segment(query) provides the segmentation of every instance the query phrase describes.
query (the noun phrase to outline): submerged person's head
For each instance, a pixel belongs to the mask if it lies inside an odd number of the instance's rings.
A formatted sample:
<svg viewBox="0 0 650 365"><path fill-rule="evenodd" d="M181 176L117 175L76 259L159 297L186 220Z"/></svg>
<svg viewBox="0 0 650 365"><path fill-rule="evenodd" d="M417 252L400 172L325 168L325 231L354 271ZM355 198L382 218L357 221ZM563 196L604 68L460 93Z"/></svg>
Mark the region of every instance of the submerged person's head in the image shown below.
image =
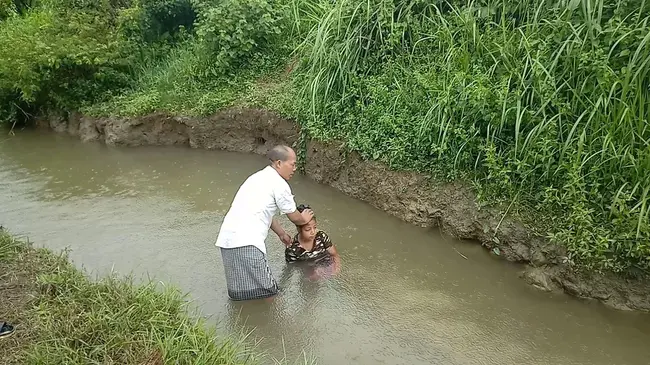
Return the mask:
<svg viewBox="0 0 650 365"><path fill-rule="evenodd" d="M305 224L301 225L297 225L298 232L303 239L308 240L313 240L316 234L317 230L317 222L315 214L310 221ZM296 209L301 213L306 209L312 209L307 205L300 204Z"/></svg>
<svg viewBox="0 0 650 365"><path fill-rule="evenodd" d="M287 146L281 145L277 145L267 152L267 156L270 161L270 165L286 180L290 180L296 170L296 155L293 149Z"/></svg>

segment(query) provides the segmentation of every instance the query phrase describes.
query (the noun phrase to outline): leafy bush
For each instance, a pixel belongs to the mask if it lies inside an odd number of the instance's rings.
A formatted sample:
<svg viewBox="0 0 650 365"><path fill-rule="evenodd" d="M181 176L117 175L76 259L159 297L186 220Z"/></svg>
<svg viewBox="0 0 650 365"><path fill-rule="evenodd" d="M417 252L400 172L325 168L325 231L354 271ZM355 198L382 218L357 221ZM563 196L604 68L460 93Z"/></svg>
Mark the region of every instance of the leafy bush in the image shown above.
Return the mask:
<svg viewBox="0 0 650 365"><path fill-rule="evenodd" d="M91 101L101 95L105 90L122 87L128 84L128 67L131 60L131 44L120 37L106 20L84 13L71 12L65 15L49 10L32 11L24 17L15 17L7 20L0 29L0 90L4 90L3 95L12 95L19 94L21 100L4 101L8 103L25 102L32 105L59 108L74 108L84 101Z"/></svg>
<svg viewBox="0 0 650 365"><path fill-rule="evenodd" d="M229 1L197 1L193 3L198 17L195 25L196 35L190 35L174 49L170 50L164 60L151 62L139 73L132 89L113 98L106 102L83 109L90 114L130 115L161 111L199 115L210 114L240 99L251 81L277 69L283 64L290 49L288 39L279 37L284 31L289 19L287 12L288 8L280 4L263 0L253 0Z"/></svg>
<svg viewBox="0 0 650 365"><path fill-rule="evenodd" d="M13 0L0 0L0 20L3 20L10 16L16 12L16 8L14 3Z"/></svg>
<svg viewBox="0 0 650 365"><path fill-rule="evenodd" d="M191 27L195 19L194 11L188 0L110 0L100 1L78 0L41 0L32 10L25 12L22 16L10 17L0 25L0 102L0 120L14 120L41 109L73 110L104 99L111 94L133 85L135 73L147 62L151 63L167 52L172 44L182 38L185 27Z"/></svg>
<svg viewBox="0 0 650 365"><path fill-rule="evenodd" d="M243 84L241 79L246 76L244 72L239 72L233 77L206 75L206 70L210 70L209 58L202 46L190 39L179 47L172 49L166 59L146 68L139 75L135 82L136 86L129 91L116 96L104 103L97 104L83 110L87 113L97 115L140 115L157 111L161 111L199 115L209 114L227 105L236 99Z"/></svg>
<svg viewBox="0 0 650 365"><path fill-rule="evenodd" d="M212 65L208 72L216 74L234 70L248 64L251 59L266 58L271 47L277 44L283 29L286 9L277 2L270 0L225 0L215 1L195 0L195 6L198 11L198 20L196 26L196 32L199 41L210 55L210 61Z"/></svg>
<svg viewBox="0 0 650 365"><path fill-rule="evenodd" d="M0 0L0 20L6 19L8 17L17 14L23 14L33 7L38 0Z"/></svg>
<svg viewBox="0 0 650 365"><path fill-rule="evenodd" d="M181 30L192 30L197 15L190 1L191 0L141 0L141 6L143 10L143 23L141 27L145 34L145 39L147 42L158 41L162 39L174 38Z"/></svg>

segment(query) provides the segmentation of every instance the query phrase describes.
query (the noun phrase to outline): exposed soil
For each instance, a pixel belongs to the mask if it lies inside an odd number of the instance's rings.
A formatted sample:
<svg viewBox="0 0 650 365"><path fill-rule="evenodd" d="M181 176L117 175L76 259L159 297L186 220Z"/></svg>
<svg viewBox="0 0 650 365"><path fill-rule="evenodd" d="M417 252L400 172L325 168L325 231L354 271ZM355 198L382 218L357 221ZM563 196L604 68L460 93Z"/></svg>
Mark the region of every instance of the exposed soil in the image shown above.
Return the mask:
<svg viewBox="0 0 650 365"><path fill-rule="evenodd" d="M313 140L308 142L305 169L308 176L318 182L326 184L408 222L425 227L439 227L446 233L461 239L478 241L488 249L498 248L499 255L507 260L526 264L520 276L530 284L544 291L563 291L573 296L598 300L609 306L620 309L650 310L650 283L610 276L580 273L563 263L565 252L562 248L535 234L521 223L497 210L478 206L472 188L460 182L437 184L419 173L394 171L380 163L362 160L358 154L345 150L342 143L323 143ZM209 117L200 118L152 114L143 117L123 118L95 118L72 113L66 117L55 115L37 119L37 125L78 136L85 141L102 141L109 145L133 146L148 145L186 145L194 148L213 149L262 154L275 144L298 145L299 125L266 110L234 107L227 109Z"/></svg>

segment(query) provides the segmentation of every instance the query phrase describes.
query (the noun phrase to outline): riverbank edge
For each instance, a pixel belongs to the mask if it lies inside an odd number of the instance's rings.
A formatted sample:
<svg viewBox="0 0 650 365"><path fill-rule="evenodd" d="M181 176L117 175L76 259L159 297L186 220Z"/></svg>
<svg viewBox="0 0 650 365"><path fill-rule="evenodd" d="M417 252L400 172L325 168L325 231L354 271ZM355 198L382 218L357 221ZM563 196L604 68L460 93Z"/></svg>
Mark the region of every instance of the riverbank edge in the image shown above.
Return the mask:
<svg viewBox="0 0 650 365"><path fill-rule="evenodd" d="M287 144L304 153L306 175L315 181L333 187L349 196L368 203L376 208L412 224L426 228L440 227L443 232L459 239L475 241L507 261L525 264L520 276L529 284L541 290L551 292L564 292L577 298L598 300L607 306L622 310L650 311L650 283L607 274L590 273L577 270L566 263L566 252L516 219L493 208L479 206L473 189L467 183L457 182L440 184L431 181L427 176L413 172L392 170L381 163L363 160L357 153L348 151L343 142L300 141L300 125L266 109L234 106L205 117L195 117L157 113L134 117L95 117L75 113L52 113L36 118L36 126L78 137L83 141L99 141L111 146L179 145L201 149L263 154L275 144Z"/></svg>
<svg viewBox="0 0 650 365"><path fill-rule="evenodd" d="M185 297L176 287L151 283L135 284L131 278L112 275L93 280L69 261L65 252L58 254L44 248L35 248L29 241L16 237L0 226L0 321L5 321L15 326L15 331L10 337L0 339L0 364L38 363L42 364L81 363L112 363L140 365L161 365L165 363L217 363L258 364L261 358L247 343L244 335L219 335L213 326L208 326L202 318L196 316L188 309Z"/></svg>

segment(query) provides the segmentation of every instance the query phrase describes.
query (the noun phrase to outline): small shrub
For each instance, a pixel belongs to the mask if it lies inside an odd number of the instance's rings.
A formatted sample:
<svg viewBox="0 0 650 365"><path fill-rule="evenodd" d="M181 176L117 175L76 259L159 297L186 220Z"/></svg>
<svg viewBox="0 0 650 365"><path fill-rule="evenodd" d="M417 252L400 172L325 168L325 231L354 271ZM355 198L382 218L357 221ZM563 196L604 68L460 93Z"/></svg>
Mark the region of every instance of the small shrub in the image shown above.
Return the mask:
<svg viewBox="0 0 650 365"><path fill-rule="evenodd" d="M198 39L210 56L211 67L205 73L220 74L230 72L250 63L250 59L265 58L270 47L276 44L284 25L285 8L278 3L271 0L223 0L217 2L198 0L194 2L199 14L196 29Z"/></svg>
<svg viewBox="0 0 650 365"><path fill-rule="evenodd" d="M65 15L49 10L32 11L27 16L10 18L0 29L0 95L8 97L18 94L19 100L3 100L3 103L25 103L33 107L49 107L61 109L74 109L82 103L95 100L108 90L128 86L129 65L132 60L132 45L111 29L110 24L106 21L88 14L72 12Z"/></svg>

